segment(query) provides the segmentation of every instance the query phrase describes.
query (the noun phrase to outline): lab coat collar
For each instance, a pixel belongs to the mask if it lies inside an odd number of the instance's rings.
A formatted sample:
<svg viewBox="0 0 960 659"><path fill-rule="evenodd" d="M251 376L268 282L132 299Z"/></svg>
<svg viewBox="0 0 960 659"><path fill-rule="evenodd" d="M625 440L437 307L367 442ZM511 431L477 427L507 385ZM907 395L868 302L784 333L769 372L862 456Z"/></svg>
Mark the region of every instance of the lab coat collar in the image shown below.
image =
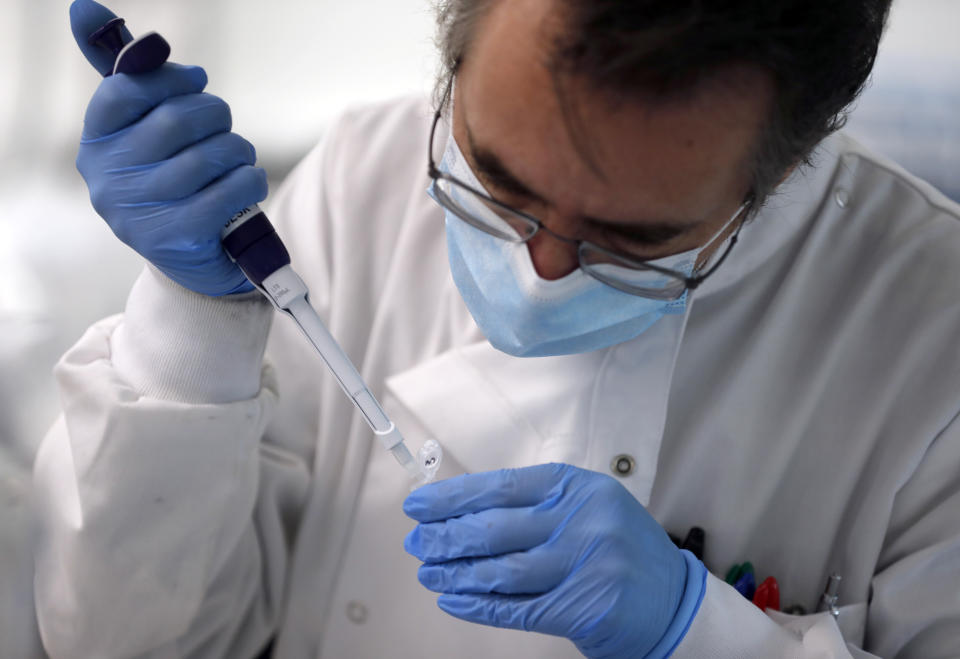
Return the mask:
<svg viewBox="0 0 960 659"><path fill-rule="evenodd" d="M739 283L757 270L774 256L814 220L829 189L837 169L845 138L839 134L833 134L824 140L816 149L811 158L811 165L798 167L770 196L761 210L741 231L738 243L725 263L697 289L692 297L700 299Z"/></svg>
<svg viewBox="0 0 960 659"><path fill-rule="evenodd" d="M638 338L606 349L577 355L537 358L516 358L500 352L484 341L452 349L386 381L385 409L415 448L428 438L439 440L444 452L444 462L437 477L444 478L461 473L520 467L549 462L561 462L609 473L618 456L628 456L633 465L629 473L616 476L641 503L647 504L652 490L666 415L670 380L687 315L667 315Z"/></svg>
<svg viewBox="0 0 960 659"><path fill-rule="evenodd" d="M549 415L566 416L555 407L558 400L572 400L589 388L590 378L585 376L603 363L605 351L566 356L538 358L515 358L499 351L484 340L468 345L451 349L411 369L386 379L387 394L384 403L388 413L407 435L423 435L412 439L414 447L427 437L439 440L444 450L444 464L457 463L454 470L473 472L502 468L513 468L551 460L574 462L577 456L543 455L544 444L551 440L550 426L542 421Z"/></svg>

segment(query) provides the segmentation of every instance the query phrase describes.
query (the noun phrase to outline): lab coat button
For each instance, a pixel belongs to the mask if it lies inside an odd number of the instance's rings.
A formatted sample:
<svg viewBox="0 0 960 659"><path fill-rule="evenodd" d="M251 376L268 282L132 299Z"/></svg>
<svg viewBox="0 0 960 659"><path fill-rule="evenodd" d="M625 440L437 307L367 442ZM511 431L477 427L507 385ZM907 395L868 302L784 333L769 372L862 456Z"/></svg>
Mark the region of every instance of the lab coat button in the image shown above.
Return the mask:
<svg viewBox="0 0 960 659"><path fill-rule="evenodd" d="M846 208L849 203L850 199L849 193L844 189L837 189L835 193L835 202L841 209Z"/></svg>
<svg viewBox="0 0 960 659"><path fill-rule="evenodd" d="M347 603L346 614L350 621L358 625L366 622L368 615L368 609L362 603L355 601L351 601Z"/></svg>
<svg viewBox="0 0 960 659"><path fill-rule="evenodd" d="M621 454L616 456L615 456L611 462L611 471L616 475L622 477L629 476L635 470L635 461L633 457L627 454Z"/></svg>

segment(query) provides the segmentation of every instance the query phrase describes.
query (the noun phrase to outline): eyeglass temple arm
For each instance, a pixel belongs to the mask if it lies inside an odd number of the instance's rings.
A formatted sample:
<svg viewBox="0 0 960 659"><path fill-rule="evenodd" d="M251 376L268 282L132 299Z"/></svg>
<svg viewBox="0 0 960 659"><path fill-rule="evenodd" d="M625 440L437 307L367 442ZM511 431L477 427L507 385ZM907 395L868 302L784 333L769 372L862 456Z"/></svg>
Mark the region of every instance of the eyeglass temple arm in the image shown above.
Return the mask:
<svg viewBox="0 0 960 659"><path fill-rule="evenodd" d="M723 263L727 258L738 241L739 234L743 226L747 220L745 216L739 223L735 231L730 239L730 245L724 252L716 263L711 266L709 270L692 278L687 278L686 285L688 289L693 290L700 286L706 278L713 274Z"/></svg>

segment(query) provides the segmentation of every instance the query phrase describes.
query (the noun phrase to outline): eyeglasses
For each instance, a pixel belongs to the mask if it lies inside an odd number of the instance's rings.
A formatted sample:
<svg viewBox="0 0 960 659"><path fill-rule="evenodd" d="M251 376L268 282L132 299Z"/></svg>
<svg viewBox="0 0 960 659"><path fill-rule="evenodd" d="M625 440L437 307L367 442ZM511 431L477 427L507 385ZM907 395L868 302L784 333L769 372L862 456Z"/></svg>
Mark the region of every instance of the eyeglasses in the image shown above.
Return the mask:
<svg viewBox="0 0 960 659"><path fill-rule="evenodd" d="M475 228L495 237L516 244L526 243L542 230L559 240L576 245L579 267L592 277L614 288L633 295L660 300L676 300L686 291L696 289L725 261L737 241L744 222L740 222L730 237L728 246L721 252L714 250L704 262L698 264L693 276L597 245L591 242L559 235L547 227L537 218L509 206L438 168L435 161L433 148L436 129L452 85L452 79L443 101L435 114L430 134L428 150L428 174L433 181L435 198L444 208ZM724 234L731 224L742 216L749 205L745 202L707 243L708 247Z"/></svg>

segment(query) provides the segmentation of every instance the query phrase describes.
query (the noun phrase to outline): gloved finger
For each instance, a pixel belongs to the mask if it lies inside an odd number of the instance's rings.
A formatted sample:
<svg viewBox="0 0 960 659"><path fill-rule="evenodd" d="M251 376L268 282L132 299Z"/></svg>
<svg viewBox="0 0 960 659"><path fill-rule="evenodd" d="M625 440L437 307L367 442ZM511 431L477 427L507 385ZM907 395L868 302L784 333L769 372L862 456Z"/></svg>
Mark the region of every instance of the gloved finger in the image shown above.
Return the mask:
<svg viewBox="0 0 960 659"><path fill-rule="evenodd" d="M438 598L437 603L440 609L457 618L474 623L504 628L552 633L542 628L540 609L536 604L545 596L484 594L443 594Z"/></svg>
<svg viewBox="0 0 960 659"><path fill-rule="evenodd" d="M111 151L104 154L104 160L114 166L133 166L153 163L168 159L194 144L216 134L229 132L233 124L229 106L218 97L203 93L178 96L164 101L138 122L122 133L122 139L110 140L101 146Z"/></svg>
<svg viewBox="0 0 960 659"><path fill-rule="evenodd" d="M562 494L562 484L576 468L567 465L555 463L517 469L509 469L473 474L467 474L423 486L412 492L404 501L403 509L408 516L420 522L432 522L491 508L523 507L536 505Z"/></svg>
<svg viewBox="0 0 960 659"><path fill-rule="evenodd" d="M91 0L75 0L71 5L69 10L72 32L77 43L86 58L100 74L104 76L113 71L114 57L111 52L103 48L88 43L89 35L117 16L113 12L102 5ZM125 41L133 40L132 35L125 25L122 29Z"/></svg>
<svg viewBox="0 0 960 659"><path fill-rule="evenodd" d="M175 202L149 201L114 201L111 186L91 186L91 200L95 209L108 223L118 238L159 267L156 256L169 251L172 259L189 260L197 255L207 258L213 253L220 254L220 231L228 219L241 210L265 199L267 195L266 173L262 169L245 165L230 171L190 197ZM129 221L112 211L136 208L138 212L136 221Z"/></svg>
<svg viewBox="0 0 960 659"><path fill-rule="evenodd" d="M251 291L254 287L234 262L229 259L222 248L216 247L216 251L211 250L212 255L197 265L195 270L184 270L182 255L172 256L166 260L162 254L155 257L153 263L162 270L174 281L184 287L205 295L218 296Z"/></svg>
<svg viewBox="0 0 960 659"><path fill-rule="evenodd" d="M107 78L101 83L91 99L86 111L82 141L87 143L108 137L138 121L168 98L202 92L207 83L206 73L201 67L181 65L167 62L155 71L134 76L121 74Z"/></svg>
<svg viewBox="0 0 960 659"><path fill-rule="evenodd" d="M220 230L231 217L243 209L263 201L268 195L267 175L263 169L251 166L241 166L227 173L180 204L184 204L188 212L195 211L198 225L196 233L203 236L212 231L219 242Z"/></svg>
<svg viewBox="0 0 960 659"><path fill-rule="evenodd" d="M548 592L560 584L569 575L571 557L565 555L554 547L541 545L529 551L512 553L491 557L466 559L440 563L427 563L418 569L418 578L422 585L435 592L460 594L497 593L502 594L533 595Z"/></svg>
<svg viewBox="0 0 960 659"><path fill-rule="evenodd" d="M256 161L256 152L249 142L235 133L224 132L212 136L187 148L169 159L150 165L119 168L107 171L113 193L117 198L159 202L176 201L187 198L238 167L245 165L253 165Z"/></svg>
<svg viewBox="0 0 960 659"><path fill-rule="evenodd" d="M407 536L404 543L406 551L423 561L434 563L472 557L492 556L530 549L547 541L561 520L561 516L552 510L542 511L532 507L520 508L498 508L468 514L443 521L418 524Z"/></svg>
<svg viewBox="0 0 960 659"><path fill-rule="evenodd" d="M184 227L184 212L168 204L154 216L145 215L127 243L175 281L184 287L206 295L222 295L251 289L241 270L225 253L221 244L218 231L198 228L191 231Z"/></svg>

